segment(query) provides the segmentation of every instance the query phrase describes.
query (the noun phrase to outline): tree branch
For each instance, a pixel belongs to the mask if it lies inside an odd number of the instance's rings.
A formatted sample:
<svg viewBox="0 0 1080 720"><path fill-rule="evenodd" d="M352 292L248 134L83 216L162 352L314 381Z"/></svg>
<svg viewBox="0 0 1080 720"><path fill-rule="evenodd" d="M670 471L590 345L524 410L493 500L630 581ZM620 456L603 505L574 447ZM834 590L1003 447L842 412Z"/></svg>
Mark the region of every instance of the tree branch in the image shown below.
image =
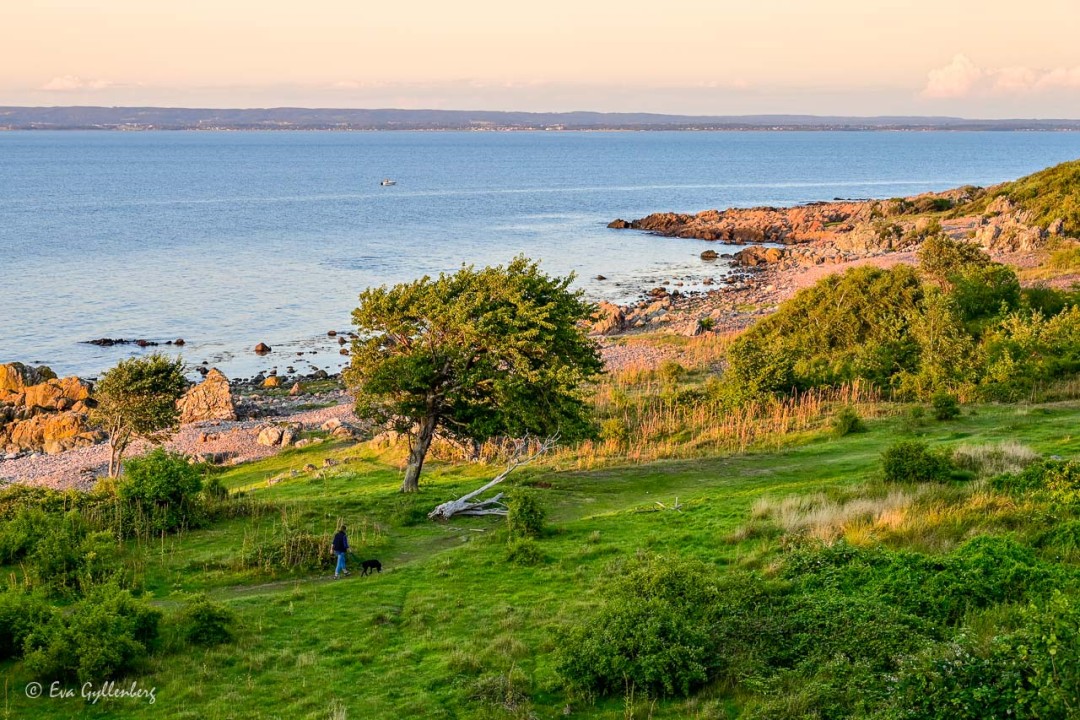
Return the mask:
<svg viewBox="0 0 1080 720"><path fill-rule="evenodd" d="M508 512L505 504L500 501L504 493L499 493L489 499L473 502L471 501L505 480L516 469L532 462L556 446L558 438L558 433L543 440L536 451L529 455L525 455L531 439L527 436L519 441L517 447L507 464L506 469L480 488L457 499L440 504L428 514L429 519L447 520L456 515L504 515ZM487 507L494 505L499 507Z"/></svg>

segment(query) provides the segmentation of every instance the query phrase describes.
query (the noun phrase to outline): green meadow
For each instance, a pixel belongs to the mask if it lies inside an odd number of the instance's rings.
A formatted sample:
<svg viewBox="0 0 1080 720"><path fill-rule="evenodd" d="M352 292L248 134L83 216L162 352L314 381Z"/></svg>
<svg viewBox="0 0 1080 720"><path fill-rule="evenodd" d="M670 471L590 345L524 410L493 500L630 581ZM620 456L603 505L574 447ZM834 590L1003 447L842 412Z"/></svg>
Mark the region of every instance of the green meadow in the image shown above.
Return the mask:
<svg viewBox="0 0 1080 720"><path fill-rule="evenodd" d="M901 438L923 438L932 448L957 449L1016 443L1044 456L1075 456L1080 449L1080 403L969 407L954 421L914 420L898 405L867 423L866 431L836 437L825 421L783 447L717 457L610 465L591 471L559 468L557 459L522 469L507 484L531 487L548 511L547 531L536 543L542 558L525 566L508 560L505 518L471 518L436 525L423 516L437 504L475 488L502 469L502 465L432 463L417 495L400 495L400 457L391 451L326 442L221 472L220 481L254 508L248 516L217 521L205 528L126 542L122 562L140 571L144 596L164 613L162 644L126 682L156 688L153 706L144 699L103 699L93 706L80 698L27 698L24 686L35 679L20 663L5 663L4 718L468 718L535 717L643 718L736 717L753 690L719 681L705 683L688 698L628 692L605 698L573 690L557 671L554 658L561 634L602 606L619 561L644 552L662 558L696 558L721 574L747 571L769 577L783 563L798 523L759 533L763 513L790 498L823 498L841 502L882 497L881 451ZM941 486L933 503L958 509L938 526L912 515L905 527L880 527L848 518L829 542L842 542L847 532L855 543L944 554L971 536L985 533L1024 538L1025 526L1012 515L963 509L986 485L971 476ZM286 526L324 536L342 521L349 525L355 556L352 576L335 581L327 570L277 570L251 566L242 559ZM236 612L234 641L207 648L190 646L170 635L168 617L198 592ZM356 559L381 559L383 573L360 578ZM327 457L339 464L314 472L301 469L310 463L321 467Z"/></svg>

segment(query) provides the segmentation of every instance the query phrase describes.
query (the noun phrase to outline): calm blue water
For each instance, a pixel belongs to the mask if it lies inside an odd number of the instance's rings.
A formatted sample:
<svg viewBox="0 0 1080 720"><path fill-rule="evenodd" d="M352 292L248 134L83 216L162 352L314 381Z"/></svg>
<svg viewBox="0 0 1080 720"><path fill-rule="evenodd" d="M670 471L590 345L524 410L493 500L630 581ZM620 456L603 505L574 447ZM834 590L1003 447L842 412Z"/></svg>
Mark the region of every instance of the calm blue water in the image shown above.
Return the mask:
<svg viewBox="0 0 1080 720"><path fill-rule="evenodd" d="M208 359L231 375L247 375L270 366L337 367L341 358L324 337L328 329L344 329L360 289L475 263L503 262L521 251L541 260L550 273L576 271L590 294L626 300L664 277L698 280L724 270L697 260L703 243L606 230L607 221L663 210L696 211L713 207L790 204L841 197L888 197L1007 180L1080 155L1080 134L1054 133L184 133L0 132L0 361L46 362L59 372L93 376L135 349L99 349L78 341L104 337L186 338L185 358L194 364ZM261 340L281 350L264 361L247 351ZM383 176L398 180L397 187L378 187Z"/></svg>

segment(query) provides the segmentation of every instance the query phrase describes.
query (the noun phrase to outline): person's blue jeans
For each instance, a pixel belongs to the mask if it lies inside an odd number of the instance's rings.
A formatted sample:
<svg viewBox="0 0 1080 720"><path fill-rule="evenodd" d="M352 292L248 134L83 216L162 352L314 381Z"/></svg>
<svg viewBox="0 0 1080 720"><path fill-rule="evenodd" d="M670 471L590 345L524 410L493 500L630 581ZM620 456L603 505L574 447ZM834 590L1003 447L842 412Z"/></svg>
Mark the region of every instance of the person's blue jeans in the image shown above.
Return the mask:
<svg viewBox="0 0 1080 720"><path fill-rule="evenodd" d="M339 575L346 570L346 552L336 552L337 558L337 563L335 573L335 575Z"/></svg>

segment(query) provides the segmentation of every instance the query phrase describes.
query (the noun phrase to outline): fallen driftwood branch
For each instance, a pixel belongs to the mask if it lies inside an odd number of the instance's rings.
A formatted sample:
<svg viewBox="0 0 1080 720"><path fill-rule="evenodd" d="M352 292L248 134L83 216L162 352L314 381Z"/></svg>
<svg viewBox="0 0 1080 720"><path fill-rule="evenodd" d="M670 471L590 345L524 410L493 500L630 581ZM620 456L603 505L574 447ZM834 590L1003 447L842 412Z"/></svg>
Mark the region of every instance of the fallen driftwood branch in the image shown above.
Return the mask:
<svg viewBox="0 0 1080 720"><path fill-rule="evenodd" d="M507 507L502 500L504 494L500 492L490 498L473 501L478 497L505 480L516 469L532 462L553 448L557 444L558 434L544 440L532 455L525 456L530 440L527 436L519 441L517 449L504 471L480 488L457 499L440 504L427 515L431 520L447 520L457 515L478 516L507 514Z"/></svg>

